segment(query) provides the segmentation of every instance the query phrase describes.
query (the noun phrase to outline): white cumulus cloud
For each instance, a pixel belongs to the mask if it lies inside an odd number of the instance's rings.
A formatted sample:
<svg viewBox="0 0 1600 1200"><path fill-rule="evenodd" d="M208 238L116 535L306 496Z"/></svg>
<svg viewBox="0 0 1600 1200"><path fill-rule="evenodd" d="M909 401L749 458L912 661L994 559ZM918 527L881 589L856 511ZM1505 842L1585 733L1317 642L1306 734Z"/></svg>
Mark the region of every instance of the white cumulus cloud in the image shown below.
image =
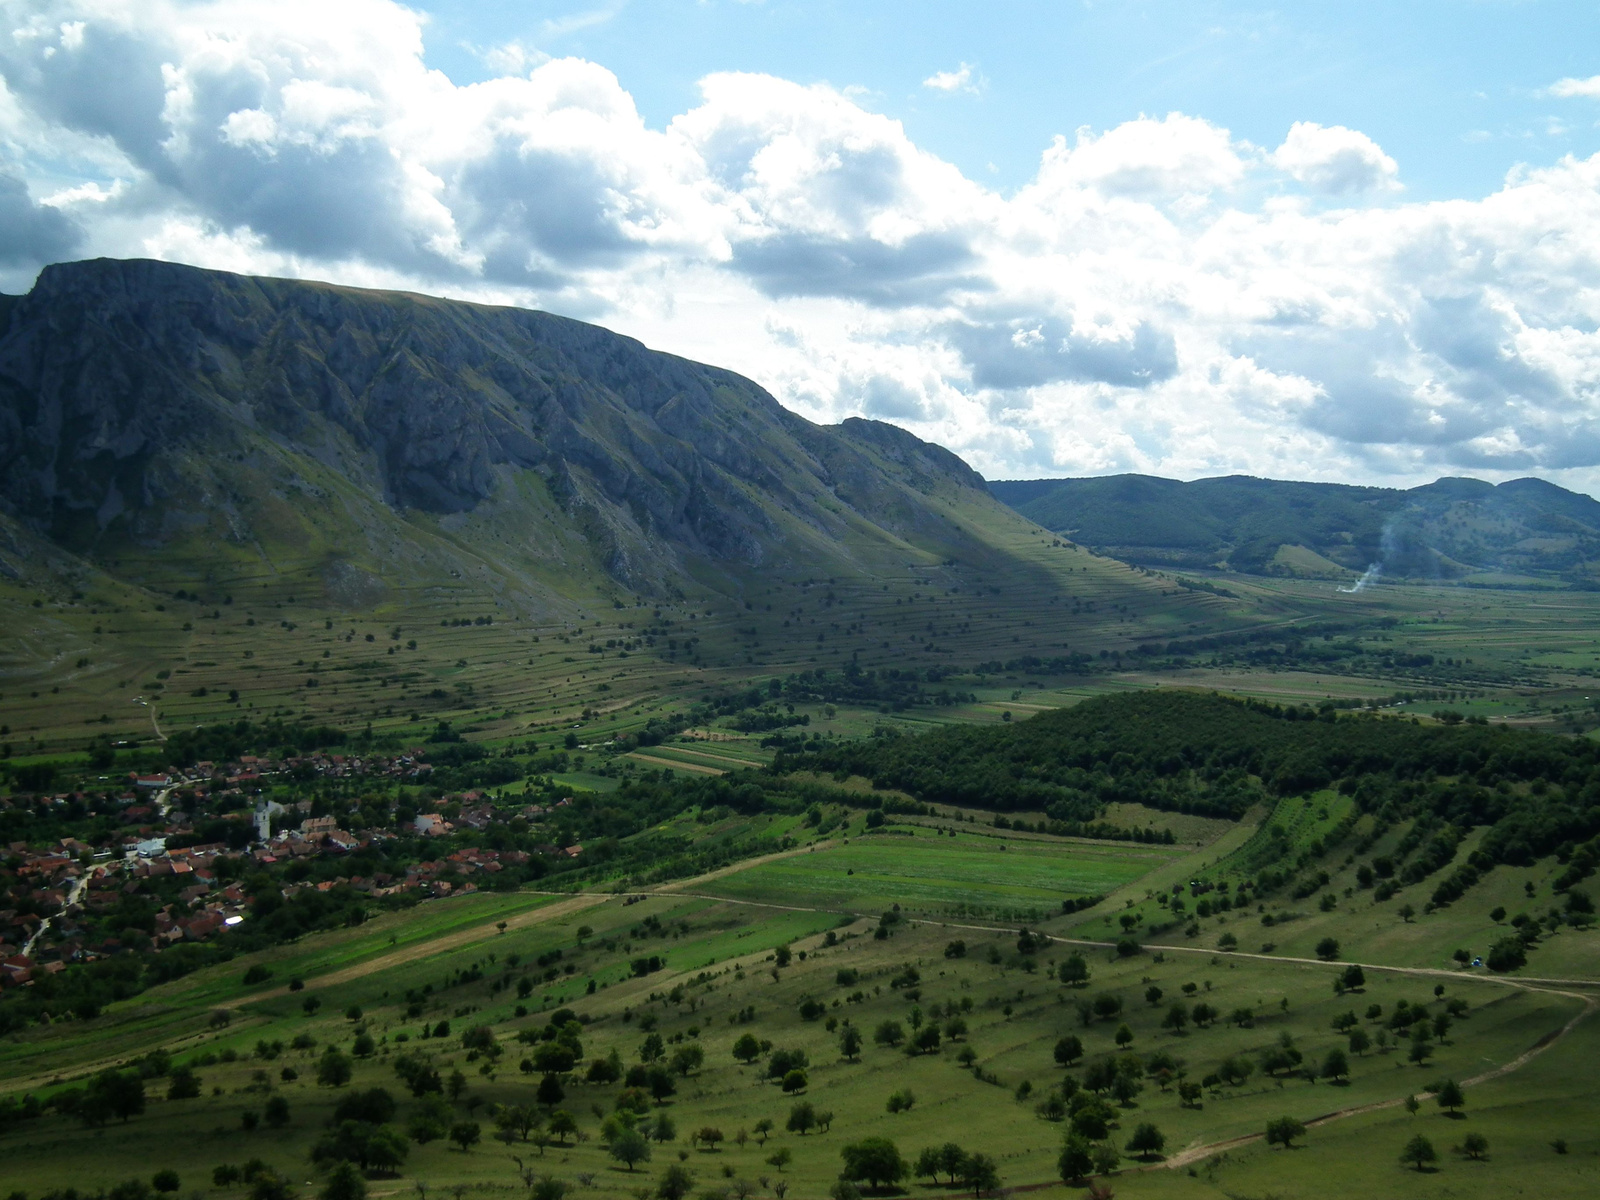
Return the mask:
<svg viewBox="0 0 1600 1200"><path fill-rule="evenodd" d="M901 124L847 91L743 72L708 75L695 103L663 125L650 123L604 65L509 47L483 54L493 78L463 85L425 64L425 19L391 0L145 0L0 0L0 291L22 290L42 263L76 255L156 255L224 269L315 277L530 305L602 322L662 348L741 370L815 420L876 415L950 446L991 477L1132 470L1189 476L1231 471L1328 479L1414 481L1442 473L1542 474L1577 487L1600 485L1600 155L1517 170L1490 196L1426 203L1403 200L1394 161L1358 130L1300 122L1267 154L1199 115L1143 116L1054 138L1027 185L1003 195L916 143ZM1313 193L1344 197L1337 208L1278 193L1285 175ZM966 64L929 80L935 91L978 86Z"/></svg>
<svg viewBox="0 0 1600 1200"><path fill-rule="evenodd" d="M1341 194L1398 189L1398 165L1366 134L1341 126L1324 126L1311 122L1296 122L1283 142L1270 156L1273 164L1310 189L1327 194Z"/></svg>
<svg viewBox="0 0 1600 1200"><path fill-rule="evenodd" d="M974 71L970 65L964 62L955 70L937 72L922 81L922 86L928 89L948 93L960 91L976 91L980 89L974 81Z"/></svg>
<svg viewBox="0 0 1600 1200"><path fill-rule="evenodd" d="M1560 98L1572 98L1576 97L1600 99L1600 74L1582 79L1570 77L1558 80L1547 89L1548 94Z"/></svg>

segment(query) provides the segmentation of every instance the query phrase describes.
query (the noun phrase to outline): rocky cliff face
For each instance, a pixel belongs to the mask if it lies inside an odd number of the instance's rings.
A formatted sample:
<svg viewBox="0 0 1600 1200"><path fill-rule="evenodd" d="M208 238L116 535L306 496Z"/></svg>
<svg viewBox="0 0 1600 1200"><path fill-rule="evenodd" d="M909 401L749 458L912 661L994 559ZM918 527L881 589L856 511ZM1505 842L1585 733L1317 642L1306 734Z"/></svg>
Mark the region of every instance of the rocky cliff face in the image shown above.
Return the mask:
<svg viewBox="0 0 1600 1200"><path fill-rule="evenodd" d="M926 498L950 490L980 492L984 482L956 457L893 427L859 420L822 428L789 413L758 386L735 374L662 354L595 326L536 312L208 271L159 262L98 260L49 267L29 294L0 305L0 504L11 516L77 550L101 557L124 539L154 549L180 536L246 544L285 535L270 520L273 504L319 508L332 519L363 525L359 500L400 519L415 513L441 520L515 510L519 493L534 477L612 575L635 586L661 585L691 560L749 567L797 551L821 553L848 528L880 528L887 539L939 527Z"/></svg>

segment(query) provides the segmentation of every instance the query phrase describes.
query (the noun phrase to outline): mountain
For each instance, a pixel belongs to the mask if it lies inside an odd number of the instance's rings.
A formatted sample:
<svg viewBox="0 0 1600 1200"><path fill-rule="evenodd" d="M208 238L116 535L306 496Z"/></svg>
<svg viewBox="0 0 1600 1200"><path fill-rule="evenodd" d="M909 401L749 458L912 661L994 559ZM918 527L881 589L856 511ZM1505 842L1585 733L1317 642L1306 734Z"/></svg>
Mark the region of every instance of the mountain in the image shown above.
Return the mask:
<svg viewBox="0 0 1600 1200"><path fill-rule="evenodd" d="M647 595L676 594L696 575L727 591L740 570L850 571L917 541L943 558L963 541L926 503L931 497L982 496L983 480L954 455L893 427L856 419L828 429L799 418L746 378L647 349L635 340L549 314L296 281L244 277L159 262L98 260L47 267L30 293L0 305L0 508L24 526L64 548L161 586L191 578L312 570L332 592L403 571L450 578L487 565L515 579L572 571Z"/></svg>
<svg viewBox="0 0 1600 1200"><path fill-rule="evenodd" d="M1593 586L1600 564L1600 502L1539 479L1526 478L1495 485L1475 479L1449 478L1408 490L1229 476L1186 482L1130 474L1111 477L991 482L991 493L1032 520L1107 555L1144 565L1199 568L1222 567L1249 573L1335 576L1379 565L1387 576L1453 578L1489 573L1564 579L1578 586Z"/></svg>
<svg viewBox="0 0 1600 1200"><path fill-rule="evenodd" d="M803 420L745 377L652 350L604 329L544 313L299 281L247 277L157 262L100 260L49 266L28 295L0 300L0 623L0 761L17 737L31 754L97 737L139 739L224 718L280 716L414 737L432 721L506 733L538 722L640 712L786 672L885 670L902 690L993 659L1058 662L1211 621L1234 627L1249 616L1212 596L1169 596L1157 580L1054 539L991 496L982 478L954 455L892 426L856 418L828 427Z"/></svg>

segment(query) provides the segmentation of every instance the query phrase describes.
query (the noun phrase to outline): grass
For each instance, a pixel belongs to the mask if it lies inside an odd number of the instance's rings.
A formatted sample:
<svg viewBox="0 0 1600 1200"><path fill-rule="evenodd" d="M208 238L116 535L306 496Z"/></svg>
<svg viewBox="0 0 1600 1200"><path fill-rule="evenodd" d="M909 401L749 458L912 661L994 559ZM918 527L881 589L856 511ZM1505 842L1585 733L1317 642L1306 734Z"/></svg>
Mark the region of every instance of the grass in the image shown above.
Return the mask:
<svg viewBox="0 0 1600 1200"><path fill-rule="evenodd" d="M733 873L706 886L716 894L747 900L781 895L788 902L846 911L877 912L898 903L910 913L978 916L1026 913L1033 922L1060 910L1061 900L1109 892L1182 855L1182 848L1056 839L1033 841L964 831L954 837L940 836L923 827L886 825L878 833Z"/></svg>
<svg viewBox="0 0 1600 1200"><path fill-rule="evenodd" d="M1343 1008L1432 999L1428 982L1400 976L1374 977L1363 996L1335 998L1328 969L1191 953L1126 958L1090 951L1091 983L1079 993L1055 983L1048 971L1071 947L1049 947L1030 973L1014 951L1015 934L911 924L882 941L866 936L869 923L665 894L630 906L615 898L563 919L376 972L336 988L307 987L326 1001L317 1016L305 1017L292 997L242 1001L233 1027L195 1040L212 1051L233 1047L244 1059L200 1068L209 1099L150 1103L147 1116L92 1132L53 1116L0 1135L10 1185L31 1195L65 1183L91 1189L173 1164L189 1188L205 1188L212 1165L259 1157L317 1186L306 1156L339 1094L311 1083L316 1056L327 1043L349 1045L355 1026L338 1014L357 1002L381 1048L372 1063L358 1063L353 1087L398 1087L389 1065L403 1032L447 1070L464 1068L486 1132L488 1104L526 1101L534 1084L517 1070L514 1030L540 1024L541 992L530 998L531 1016L517 1019L512 995L492 990L512 952L528 956L559 945L585 962L575 981L555 987L591 1019L584 1035L586 1058L615 1048L632 1061L647 1017L665 1038L699 1041L708 1057L667 1106L680 1134L637 1173L615 1166L593 1135L617 1088L573 1084L567 1102L591 1140L540 1150L485 1142L466 1155L439 1142L414 1147L400 1179L373 1183L379 1193L462 1184L508 1194L519 1189L511 1154L532 1158L539 1169L619 1200L677 1158L687 1131L714 1124L728 1134L719 1152L686 1151L704 1190L739 1179L777 1178L764 1159L781 1146L794 1156L785 1173L797 1195L821 1194L838 1170L840 1145L866 1135L888 1136L907 1154L951 1139L994 1155L1006 1185L1050 1182L1063 1127L1034 1115L1034 1103L1059 1075L1051 1049L1064 1032L1082 1036L1091 1059L1113 1052L1112 1032L1124 1020L1134 1032L1133 1051L1176 1053L1195 1078L1231 1054L1253 1054L1287 1034L1310 1062L1341 1041L1328 1024ZM1423 1184L1392 1160L1412 1128L1427 1129L1443 1151L1466 1128L1486 1132L1493 1151L1488 1170L1447 1157L1439 1177L1467 1195L1519 1182L1551 1195L1579 1195L1592 1141L1594 1100L1573 1069L1596 1044L1593 1023L1581 1026L1569 1052L1546 1054L1523 1072L1468 1091L1467 1119L1451 1122L1429 1103L1416 1118L1395 1109L1316 1129L1290 1154L1253 1145L1186 1172L1123 1173L1115 1188L1124 1195L1291 1194L1314 1179L1337 1179L1356 1194L1406 1194ZM1396 1053L1355 1055L1349 1086L1254 1078L1242 1088L1212 1088L1194 1110L1148 1082L1112 1139L1120 1144L1137 1121L1154 1121L1172 1149L1258 1131L1274 1115L1312 1118L1332 1109L1397 1098L1439 1077L1465 1078L1516 1057L1576 1011L1576 1001L1464 978L1448 988L1472 1007L1426 1068L1396 1064ZM796 1007L809 996L869 1032L881 1021L971 1001L965 1039L913 1060L869 1042L859 1063L841 1061L823 1022L800 1020ZM835 1113L829 1133L783 1133L791 1099L730 1056L731 1044L744 1031L808 1053L812 1063L806 1099ZM1177 997L1185 984L1224 1012L1243 1005L1257 1015L1252 1028L1215 1025L1173 1036L1142 996L1152 984ZM416 1041L421 1020L493 1024L507 1052L498 1068L482 1075L455 1039ZM623 977L619 970L649 917L676 934L646 940L670 965L648 978ZM273 1092L289 1100L293 1123L283 1131L239 1132L240 1117ZM1082 1025L1073 1003L1104 993L1123 998L1122 1018ZM288 1041L298 1032L315 1037L317 1047L251 1062L249 1049L261 1038ZM422 1019L403 1018L404 992L433 982ZM733 1139L765 1116L779 1129L767 1147ZM923 975L915 999L887 985L909 962ZM481 981L438 989L447 973L474 963L487 969ZM961 1043L977 1050L986 1083L953 1061ZM897 1116L884 1111L888 1093L909 1087L917 1104ZM1551 1133L1568 1127L1575 1153L1564 1159L1548 1151ZM807 956L775 971L770 948L786 943ZM945 959L942 948L956 931L969 943L965 958ZM606 962L594 975L608 985L585 997L575 983ZM594 929L581 950L574 941L579 920ZM222 995L217 979L199 979L190 986ZM239 977L239 962L206 975ZM300 1072L293 1083L278 1079L284 1064ZM859 977L843 986L835 978L846 967ZM803 898L773 891L768 902Z"/></svg>

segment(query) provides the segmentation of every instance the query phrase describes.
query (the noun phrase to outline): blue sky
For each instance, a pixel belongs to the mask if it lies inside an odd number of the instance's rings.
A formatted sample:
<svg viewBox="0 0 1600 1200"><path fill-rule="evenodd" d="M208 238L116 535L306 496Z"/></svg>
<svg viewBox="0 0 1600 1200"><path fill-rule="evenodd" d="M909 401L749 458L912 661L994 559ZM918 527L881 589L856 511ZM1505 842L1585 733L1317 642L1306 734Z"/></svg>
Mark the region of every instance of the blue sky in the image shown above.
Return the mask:
<svg viewBox="0 0 1600 1200"><path fill-rule="evenodd" d="M1203 116L1260 145L1276 145L1294 120L1360 128L1404 164L1408 198L1477 197L1495 189L1513 164L1600 150L1594 111L1545 94L1552 80L1600 71L1600 4L1493 0L1401 0L1271 5L1189 2L1000 2L841 0L636 0L609 4L446 2L419 5L432 19L427 59L460 82L491 76L479 50L513 41L552 55L580 55L613 69L648 121L659 127L694 104L699 79L717 71L750 71L853 89L863 105L903 121L913 140L961 167L966 174L1012 189L1030 179L1050 138L1085 125L1105 129L1142 114L1178 111ZM933 93L921 81L966 63L981 83L978 92Z"/></svg>
<svg viewBox="0 0 1600 1200"><path fill-rule="evenodd" d="M1186 478L1228 473L1408 485L1445 475L1536 476L1600 493L1600 5L1521 2L1295 3L887 3L882 0L602 0L581 4L285 0L0 0L0 291L26 291L45 263L93 255L158 257L221 269L407 289L535 307L607 325L656 347L742 371L811 420L872 416L952 448L991 479L1140 472Z"/></svg>

